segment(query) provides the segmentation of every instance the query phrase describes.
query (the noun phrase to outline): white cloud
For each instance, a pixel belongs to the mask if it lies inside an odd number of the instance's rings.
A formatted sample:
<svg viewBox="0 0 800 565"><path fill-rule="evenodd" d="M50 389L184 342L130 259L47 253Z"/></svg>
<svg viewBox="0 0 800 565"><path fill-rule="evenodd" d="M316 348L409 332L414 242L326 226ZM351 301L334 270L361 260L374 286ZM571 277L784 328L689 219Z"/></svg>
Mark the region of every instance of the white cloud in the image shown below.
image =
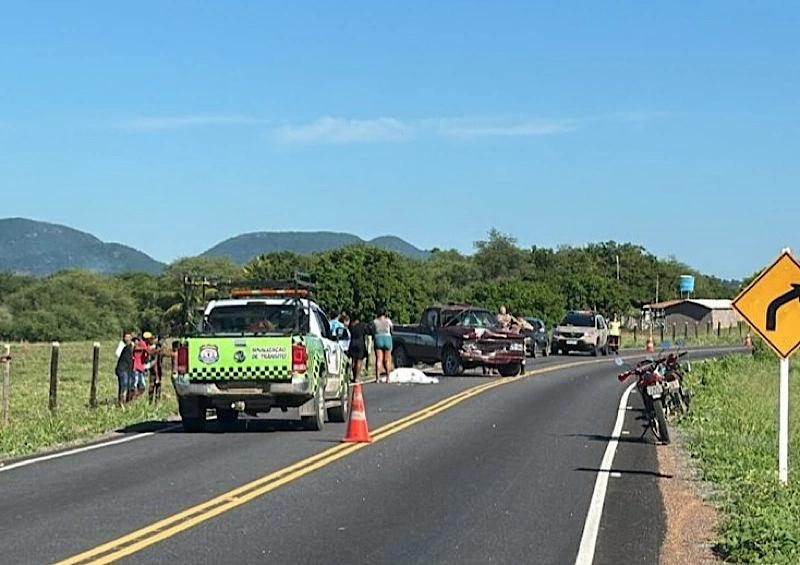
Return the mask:
<svg viewBox="0 0 800 565"><path fill-rule="evenodd" d="M457 119L448 119L426 120L426 124L430 127L439 135L458 139L489 137L526 137L555 135L569 133L579 129L579 123L575 120L557 120L514 118L461 118Z"/></svg>
<svg viewBox="0 0 800 565"><path fill-rule="evenodd" d="M145 117L133 118L120 123L124 129L139 131L149 131L178 129L192 127L222 125L246 125L267 124L266 120L256 118L248 116L226 115L191 115L187 116Z"/></svg>
<svg viewBox="0 0 800 565"><path fill-rule="evenodd" d="M276 134L281 141L289 143L329 143L340 144L397 141L407 140L415 134L415 128L395 118L381 117L373 119L343 119L326 116L308 124L292 125L286 125L277 129Z"/></svg>

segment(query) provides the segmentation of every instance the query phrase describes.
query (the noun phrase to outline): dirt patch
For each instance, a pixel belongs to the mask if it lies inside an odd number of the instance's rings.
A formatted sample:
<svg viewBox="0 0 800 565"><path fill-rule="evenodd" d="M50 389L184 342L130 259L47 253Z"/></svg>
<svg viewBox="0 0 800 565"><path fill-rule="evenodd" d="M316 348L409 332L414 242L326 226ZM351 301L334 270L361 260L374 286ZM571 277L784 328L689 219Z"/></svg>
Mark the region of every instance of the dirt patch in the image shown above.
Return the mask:
<svg viewBox="0 0 800 565"><path fill-rule="evenodd" d="M660 474L674 477L659 481L662 498L666 512L667 530L660 554L659 565L717 565L722 562L712 551L712 541L715 537L719 516L713 505L706 501L708 486L698 480L693 462L690 456L680 445L680 437L671 430L676 437L670 446L659 446L657 450Z"/></svg>

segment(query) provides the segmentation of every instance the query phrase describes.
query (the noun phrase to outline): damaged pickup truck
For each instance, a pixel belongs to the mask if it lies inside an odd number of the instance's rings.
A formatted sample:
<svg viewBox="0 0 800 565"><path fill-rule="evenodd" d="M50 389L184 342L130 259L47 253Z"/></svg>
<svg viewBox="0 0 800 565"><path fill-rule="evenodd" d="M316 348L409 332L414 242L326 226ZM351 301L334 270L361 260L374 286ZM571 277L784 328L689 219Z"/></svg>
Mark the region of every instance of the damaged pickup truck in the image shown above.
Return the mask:
<svg viewBox="0 0 800 565"><path fill-rule="evenodd" d="M524 343L525 337L518 333L500 329L496 325L496 317L488 310L467 305L453 303L445 305L435 305L427 308L422 314L420 324L406 326L398 325L393 328L393 354L395 367L410 367L417 363L432 365L440 362L445 375L451 376L462 374L464 370L480 367L488 369L497 369L502 376L514 376L523 372L525 359Z"/></svg>

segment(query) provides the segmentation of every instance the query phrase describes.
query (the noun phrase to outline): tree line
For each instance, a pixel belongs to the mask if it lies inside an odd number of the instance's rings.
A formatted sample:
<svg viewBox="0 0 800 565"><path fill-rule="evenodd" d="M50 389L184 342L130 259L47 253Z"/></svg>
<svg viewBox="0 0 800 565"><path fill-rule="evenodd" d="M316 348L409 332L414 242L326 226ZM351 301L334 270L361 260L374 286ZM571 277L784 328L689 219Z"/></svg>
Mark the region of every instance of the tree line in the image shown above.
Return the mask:
<svg viewBox="0 0 800 565"><path fill-rule="evenodd" d="M607 313L635 314L642 305L654 301L658 280L659 300L679 297L679 275L695 275L695 296L707 298L733 298L741 284L701 274L674 258L660 259L636 244L609 242L553 249L537 247L521 248L514 237L492 229L485 240L475 242L472 256L453 250L434 249L428 259L420 260L363 244L307 255L282 252L257 256L244 266L222 257L189 257L172 262L159 276L142 273L103 275L77 270L65 270L40 279L11 273L0 274L0 338L10 340L43 341L55 340L68 341L117 337L123 328L175 336L184 315L183 276L190 274L239 279L290 279L296 271L308 272L317 282L316 299L329 313L358 311L369 317L379 305L385 306L396 324L416 321L424 308L431 303L457 301L497 309L502 303L513 313L542 317L549 325L557 321L567 309L590 308Z"/></svg>

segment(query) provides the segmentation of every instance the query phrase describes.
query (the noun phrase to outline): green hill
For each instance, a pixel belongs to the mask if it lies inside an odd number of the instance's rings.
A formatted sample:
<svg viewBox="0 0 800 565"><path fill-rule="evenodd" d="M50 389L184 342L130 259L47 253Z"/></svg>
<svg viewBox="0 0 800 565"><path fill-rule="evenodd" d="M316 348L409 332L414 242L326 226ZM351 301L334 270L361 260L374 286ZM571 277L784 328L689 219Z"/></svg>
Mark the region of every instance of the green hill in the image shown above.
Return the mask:
<svg viewBox="0 0 800 565"><path fill-rule="evenodd" d="M37 276L45 276L63 269L76 268L106 274L129 272L159 273L166 266L137 250L121 244L103 242L91 234L60 225L20 218L0 219L0 272L12 272Z"/></svg>
<svg viewBox="0 0 800 565"><path fill-rule="evenodd" d="M346 233L319 231L321 232L258 232L243 234L224 241L204 252L202 256L221 256L228 257L238 263L243 264L258 255L275 252L290 251L301 255L330 250L353 244L368 244L415 258L424 259L430 254L397 237L385 236L366 241L354 235Z"/></svg>

